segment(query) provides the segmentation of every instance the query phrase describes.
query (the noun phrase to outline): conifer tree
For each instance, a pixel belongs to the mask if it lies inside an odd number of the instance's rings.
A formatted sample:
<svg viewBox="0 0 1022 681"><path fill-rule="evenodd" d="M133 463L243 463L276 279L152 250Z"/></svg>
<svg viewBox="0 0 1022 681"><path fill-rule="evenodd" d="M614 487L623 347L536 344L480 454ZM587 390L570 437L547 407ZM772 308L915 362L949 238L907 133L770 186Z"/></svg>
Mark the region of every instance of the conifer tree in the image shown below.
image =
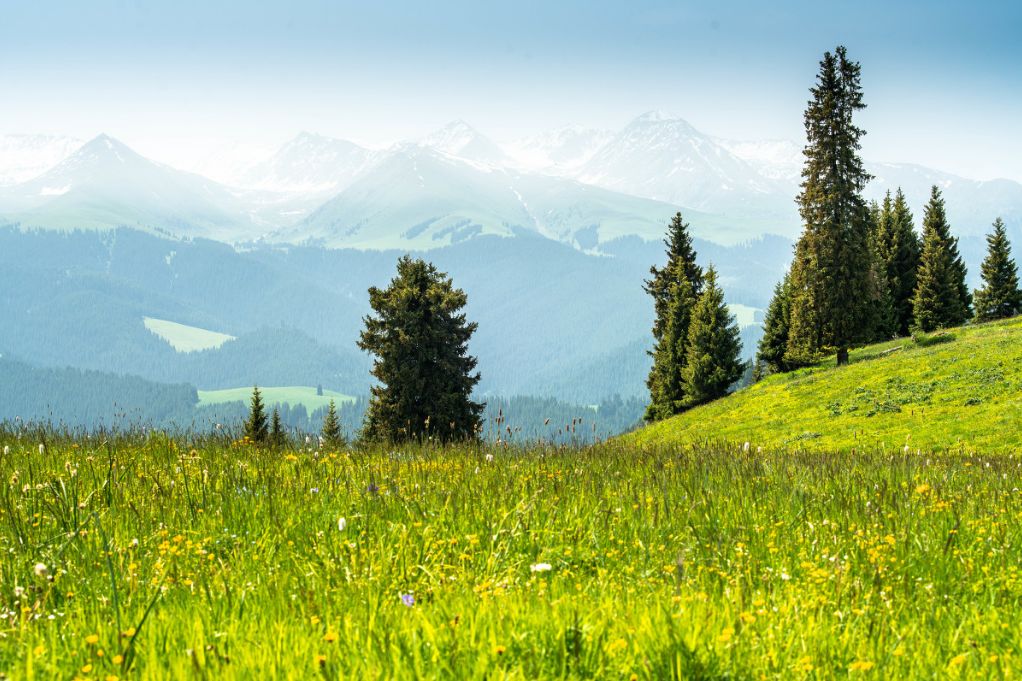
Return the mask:
<svg viewBox="0 0 1022 681"><path fill-rule="evenodd" d="M868 308L868 319L871 332L867 340L878 342L888 340L897 333L897 317L888 274L888 256L892 242L893 211L889 191L881 208L875 201L871 203L870 212L869 248L870 252L870 298L872 303Z"/></svg>
<svg viewBox="0 0 1022 681"><path fill-rule="evenodd" d="M914 227L913 217L901 188L897 189L888 221L890 235L886 243L885 257L887 268L887 275L894 313L897 321L897 335L907 336L911 329L913 317L913 300L915 292L921 251L920 241Z"/></svg>
<svg viewBox="0 0 1022 681"><path fill-rule="evenodd" d="M653 363L647 382L650 393L650 403L646 409L645 419L650 422L664 419L679 413L685 409L684 391L682 373L686 360L686 350L691 312L696 302L690 282L685 276L679 276L669 285L666 314L660 338L652 351Z"/></svg>
<svg viewBox="0 0 1022 681"><path fill-rule="evenodd" d="M1020 290L1017 266L1011 256L1011 250L1004 223L998 217L993 224L993 232L986 237L988 248L987 254L981 266L981 275L984 285L975 294L975 314L978 321L987 321L1011 317L1022 313L1022 290Z"/></svg>
<svg viewBox="0 0 1022 681"><path fill-rule="evenodd" d="M836 348L838 364L847 363L849 345L868 339L871 333L870 308L874 291L871 281L872 268L869 244L869 213L861 192L870 178L859 155L860 139L866 132L854 124L854 114L864 108L859 64L848 60L845 48L839 46L834 53L825 52L804 118L807 140L798 205L805 229L798 242L791 272L791 316L787 362L794 365L811 362L827 347Z"/></svg>
<svg viewBox="0 0 1022 681"><path fill-rule="evenodd" d="M647 421L659 420L679 413L684 407L684 395L681 374L686 359L685 348L691 311L703 285L703 272L696 262L696 254L688 227L679 211L671 220L665 241L667 261L663 268L651 267L651 278L645 282L644 290L653 297L655 318L653 326L654 348L650 353L654 362L646 382L650 392L650 403L644 416Z"/></svg>
<svg viewBox="0 0 1022 681"><path fill-rule="evenodd" d="M375 314L366 317L358 346L376 356L372 371L379 384L373 387L362 435L368 440L396 442L430 438L444 441L477 439L484 404L472 401L471 394L480 377L474 370L478 360L468 354L468 342L478 325L467 321L463 309L468 300L463 290L454 288L451 278L425 261L405 256L398 260L397 275L386 289L369 288L370 304Z"/></svg>
<svg viewBox="0 0 1022 681"><path fill-rule="evenodd" d="M250 403L250 409L248 418L244 425L244 434L250 441L261 444L266 442L268 437L268 431L267 418L265 412L265 407L258 387L254 385Z"/></svg>
<svg viewBox="0 0 1022 681"><path fill-rule="evenodd" d="M757 353L758 379L770 374L788 371L789 367L784 359L788 344L790 316L789 275L786 274L783 280L775 286L774 293L765 314L763 327L764 332L759 344Z"/></svg>
<svg viewBox="0 0 1022 681"><path fill-rule="evenodd" d="M926 332L941 328L961 325L970 318L971 295L965 282L966 268L957 248L957 238L952 237L946 215L944 201L937 186L932 186L930 202L926 206L923 222L923 240L916 289L913 299L913 328Z"/></svg>
<svg viewBox="0 0 1022 681"><path fill-rule="evenodd" d="M330 399L327 410L324 418L321 431L321 436L324 444L330 448L335 448L343 445L343 438L334 400Z"/></svg>
<svg viewBox="0 0 1022 681"><path fill-rule="evenodd" d="M270 420L269 437L269 441L272 446L278 448L283 447L286 441L286 437L280 415L279 407L274 407Z"/></svg>
<svg viewBox="0 0 1022 681"><path fill-rule="evenodd" d="M718 285L715 269L711 266L706 272L703 291L692 311L686 351L686 364L683 370L683 376L686 406L693 406L713 400L726 395L729 387L741 378L745 370L745 364L741 360L741 344L737 322L725 303L723 293Z"/></svg>

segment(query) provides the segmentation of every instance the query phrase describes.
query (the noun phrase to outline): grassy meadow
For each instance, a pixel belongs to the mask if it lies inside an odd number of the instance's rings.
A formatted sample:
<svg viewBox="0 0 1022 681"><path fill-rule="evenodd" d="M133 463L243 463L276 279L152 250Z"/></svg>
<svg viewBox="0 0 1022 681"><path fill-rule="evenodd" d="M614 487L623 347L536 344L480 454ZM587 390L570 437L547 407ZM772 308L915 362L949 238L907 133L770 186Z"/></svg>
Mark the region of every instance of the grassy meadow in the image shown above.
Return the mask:
<svg viewBox="0 0 1022 681"><path fill-rule="evenodd" d="M162 436L49 440L41 452L38 432L0 433L0 563L0 672L13 679L318 678L686 678L1007 678L1022 670L1017 638L1022 626L1022 499L1019 455L983 456L868 450L852 455L710 444L642 448L620 440L589 449L464 447L272 452L228 441L179 442Z"/></svg>
<svg viewBox="0 0 1022 681"><path fill-rule="evenodd" d="M264 404L271 405L287 403L292 406L303 405L311 412L317 409L327 407L331 399L338 405L347 402L355 402L355 397L326 389L322 389L322 395L317 394L317 388L310 386L284 386L282 387L259 387ZM210 405L234 402L240 402L246 405L250 402L252 395L252 386L246 387L215 390L198 390L199 405Z"/></svg>
<svg viewBox="0 0 1022 681"><path fill-rule="evenodd" d="M966 326L929 335L916 342L908 337L851 351L851 364L836 369L833 356L816 366L769 377L722 400L708 404L635 432L625 439L636 445L698 442L719 438L771 447L795 446L823 451L847 451L869 448L912 451L947 450L992 454L1022 451L1022 316L1004 321Z"/></svg>

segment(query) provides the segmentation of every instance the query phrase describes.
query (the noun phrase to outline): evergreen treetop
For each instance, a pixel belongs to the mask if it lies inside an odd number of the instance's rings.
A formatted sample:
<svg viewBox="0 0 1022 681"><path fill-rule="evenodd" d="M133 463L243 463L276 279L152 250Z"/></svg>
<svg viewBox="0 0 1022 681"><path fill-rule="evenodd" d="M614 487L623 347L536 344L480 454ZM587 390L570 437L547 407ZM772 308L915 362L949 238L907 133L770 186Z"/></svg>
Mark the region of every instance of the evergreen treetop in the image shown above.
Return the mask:
<svg viewBox="0 0 1022 681"><path fill-rule="evenodd" d="M790 317L789 275L787 273L783 280L775 286L773 295L765 314L763 326L763 335L758 346L757 361L759 372L757 378L761 378L766 375L788 371L789 367L784 359L788 344Z"/></svg>
<svg viewBox="0 0 1022 681"><path fill-rule="evenodd" d="M332 398L329 402L326 414L325 414L321 430L321 436L324 444L330 448L335 448L343 445L343 437L335 403Z"/></svg>
<svg viewBox="0 0 1022 681"><path fill-rule="evenodd" d="M685 400L688 406L694 406L725 396L730 386L741 378L745 370L745 364L741 360L741 344L737 322L724 301L723 292L717 283L716 272L712 266L706 272L703 291L692 311L686 351L686 364L682 372L684 382Z"/></svg>
<svg viewBox="0 0 1022 681"><path fill-rule="evenodd" d="M682 215L679 211L672 218L668 226L668 233L664 240L666 248L667 262L661 269L654 265L650 268L651 278L644 282L644 290L653 297L655 314L653 332L654 338L659 341L668 317L667 311L672 295L671 287L681 274L688 280L693 296L697 296L701 293L703 282L702 268L696 262L696 253L688 224L684 222Z"/></svg>
<svg viewBox="0 0 1022 681"><path fill-rule="evenodd" d="M257 443L266 443L268 436L268 426L264 403L263 403L260 392L257 386L254 386L250 402L249 416L244 425L244 435L251 441Z"/></svg>
<svg viewBox="0 0 1022 681"><path fill-rule="evenodd" d="M917 277L917 284L913 299L913 327L924 332L964 324L970 317L971 296L965 283L966 269L957 247L957 239L951 235L950 226L947 221L944 201L937 185L931 188L931 196L924 213L922 249Z"/></svg>

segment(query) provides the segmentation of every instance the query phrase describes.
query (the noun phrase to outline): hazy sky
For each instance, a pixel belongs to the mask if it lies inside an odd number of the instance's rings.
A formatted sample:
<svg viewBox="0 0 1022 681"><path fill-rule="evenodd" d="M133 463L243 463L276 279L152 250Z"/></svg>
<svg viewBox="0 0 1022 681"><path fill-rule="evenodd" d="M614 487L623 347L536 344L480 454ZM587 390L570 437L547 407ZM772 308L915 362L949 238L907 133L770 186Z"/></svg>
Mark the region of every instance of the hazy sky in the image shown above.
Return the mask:
<svg viewBox="0 0 1022 681"><path fill-rule="evenodd" d="M871 1L760 2L544 1L261 2L257 0L137 2L121 0L0 2L0 133L47 132L89 137L105 131L152 157L187 168L230 140L274 145L304 129L377 145L420 135L460 117L499 141L570 123L615 128L648 109L662 109L680 115L705 132L730 138L802 138L801 114L822 53L842 42L861 64L868 111L860 119L868 131L864 154L870 159L910 161L979 178L1002 176L1022 180L1022 139L1018 127L1022 90L1022 2Z"/></svg>

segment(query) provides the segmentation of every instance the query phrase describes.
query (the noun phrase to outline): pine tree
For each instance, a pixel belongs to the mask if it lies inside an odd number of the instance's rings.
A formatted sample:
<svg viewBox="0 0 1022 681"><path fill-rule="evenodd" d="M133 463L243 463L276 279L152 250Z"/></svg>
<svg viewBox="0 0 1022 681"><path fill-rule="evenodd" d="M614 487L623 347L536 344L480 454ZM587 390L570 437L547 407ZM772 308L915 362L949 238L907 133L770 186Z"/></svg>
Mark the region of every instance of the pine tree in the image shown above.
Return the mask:
<svg viewBox="0 0 1022 681"><path fill-rule="evenodd" d="M282 423L279 408L274 407L270 421L269 436L269 442L273 447L280 448L286 444L286 437Z"/></svg>
<svg viewBox="0 0 1022 681"><path fill-rule="evenodd" d="M776 285L773 295L766 312L763 326L764 332L759 344L757 354L758 379L770 374L784 372L790 370L784 359L788 344L790 316L789 275L786 274L783 280Z"/></svg>
<svg viewBox="0 0 1022 681"><path fill-rule="evenodd" d="M861 194L871 176L865 170L859 154L860 139L866 133L853 122L854 113L865 108L861 87L861 70L858 63L849 61L844 47L838 47L834 53L825 53L805 116L807 139L799 205L804 231L796 247L796 258L791 270L791 320L786 361L794 365L811 362L827 347L836 348L838 364L847 363L849 345L868 339L872 331L870 318L875 288L872 284L868 208Z"/></svg>
<svg viewBox="0 0 1022 681"><path fill-rule="evenodd" d="M890 235L886 245L887 250L885 254L888 282L897 324L896 334L903 336L908 335L912 327L913 315L913 302L917 281L917 274L920 264L921 244L914 227L913 217L901 188L897 189L889 219Z"/></svg>
<svg viewBox="0 0 1022 681"><path fill-rule="evenodd" d="M870 298L872 302L868 309L868 320L871 331L867 340L875 342L885 341L896 335L898 322L888 274L888 257L893 241L892 235L893 213L889 191L881 208L875 201L871 203L869 211L870 219L869 231L870 271Z"/></svg>
<svg viewBox="0 0 1022 681"><path fill-rule="evenodd" d="M254 386L250 404L249 416L244 425L244 434L250 441L260 444L267 442L268 434L267 418L265 413L265 409L258 386Z"/></svg>
<svg viewBox="0 0 1022 681"><path fill-rule="evenodd" d="M321 436L324 444L329 448L335 448L343 445L343 438L334 400L330 399L327 410L324 418L321 431Z"/></svg>
<svg viewBox="0 0 1022 681"><path fill-rule="evenodd" d="M923 240L916 289L913 299L913 328L926 332L941 328L961 325L970 318L971 295L965 282L966 269L957 247L957 238L951 236L950 227L947 221L944 202L938 187L933 185L930 200L925 210L923 224Z"/></svg>
<svg viewBox="0 0 1022 681"><path fill-rule="evenodd" d="M686 352L687 360L683 372L685 401L688 406L698 405L726 395L729 387L741 378L746 367L741 360L741 344L737 322L725 303L723 293L717 283L716 273L712 265L706 272L703 291L692 311Z"/></svg>
<svg viewBox="0 0 1022 681"><path fill-rule="evenodd" d="M975 292L975 314L978 321L987 321L1011 317L1022 313L1022 291L1019 286L1019 281L1016 263L1011 257L1011 250L1004 223L998 217L993 224L993 232L986 237L988 248L987 254L981 266L981 276L985 286Z"/></svg>
<svg viewBox="0 0 1022 681"><path fill-rule="evenodd" d="M397 275L386 289L369 288L370 304L376 315L366 316L358 346L376 356L372 373L380 384L373 387L362 435L369 440L394 442L431 438L444 441L477 439L484 405L471 400L471 394L480 377L474 371L478 360L468 354L468 342L478 326L467 321L463 310L468 300L463 290L454 288L451 278L425 261L405 256L398 260Z"/></svg>
<svg viewBox="0 0 1022 681"><path fill-rule="evenodd" d="M679 413L685 408L684 392L682 373L686 360L686 350L691 312L696 300L692 293L691 282L684 276L680 276L670 285L665 321L660 339L656 342L652 355L654 361L647 382L650 393L650 403L646 409L645 419L650 422L664 419Z"/></svg>
<svg viewBox="0 0 1022 681"><path fill-rule="evenodd" d="M659 420L676 414L683 409L684 397L681 374L684 364L690 314L703 285L703 274L696 262L696 254L688 227L679 211L671 220L665 240L667 262L663 268L651 267L651 278L645 282L644 290L653 297L655 318L653 326L654 348L650 353L654 362L646 382L650 392L650 403L644 416L647 421Z"/></svg>

